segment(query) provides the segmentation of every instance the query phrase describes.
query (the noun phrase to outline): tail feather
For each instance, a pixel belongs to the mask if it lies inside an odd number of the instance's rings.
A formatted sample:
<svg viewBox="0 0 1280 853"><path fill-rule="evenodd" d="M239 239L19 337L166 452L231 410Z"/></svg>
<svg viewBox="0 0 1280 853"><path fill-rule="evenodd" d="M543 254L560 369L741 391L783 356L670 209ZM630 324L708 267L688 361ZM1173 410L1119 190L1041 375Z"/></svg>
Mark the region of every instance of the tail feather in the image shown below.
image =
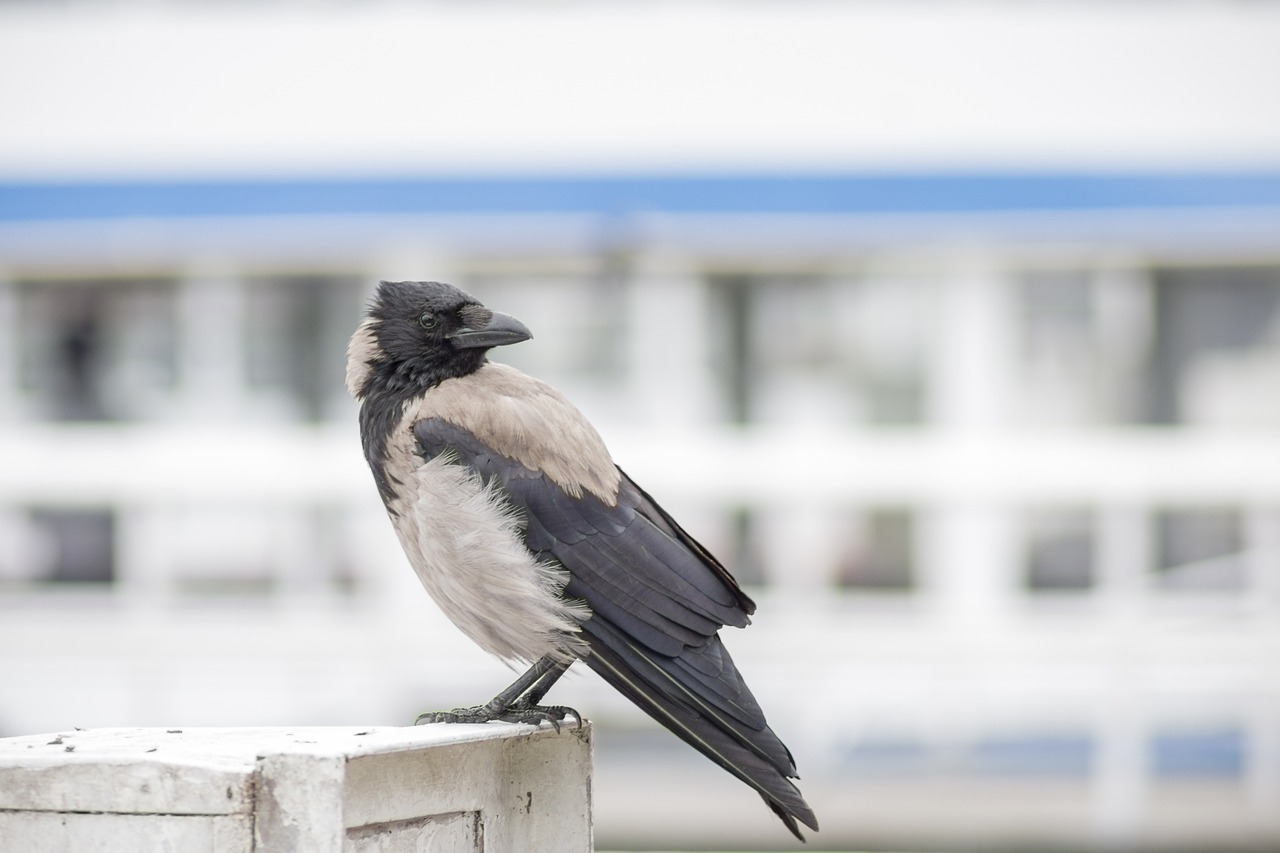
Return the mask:
<svg viewBox="0 0 1280 853"><path fill-rule="evenodd" d="M797 788L787 777L794 776L795 770L789 753L761 717L758 729L726 716L679 682L654 659L653 654L628 642L625 636L610 627L597 615L582 625L592 650L584 661L611 685L661 724L730 773L756 790L794 835L804 841L796 821L816 831L818 827L816 817ZM730 661L729 666L736 678L737 672Z"/></svg>

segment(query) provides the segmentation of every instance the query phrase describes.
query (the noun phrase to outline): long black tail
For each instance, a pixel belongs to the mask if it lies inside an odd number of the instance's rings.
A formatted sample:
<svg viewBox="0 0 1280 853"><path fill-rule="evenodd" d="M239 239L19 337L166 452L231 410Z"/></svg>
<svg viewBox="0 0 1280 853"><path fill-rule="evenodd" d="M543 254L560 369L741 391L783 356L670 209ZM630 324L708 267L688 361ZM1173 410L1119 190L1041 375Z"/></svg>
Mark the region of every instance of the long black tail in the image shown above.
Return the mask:
<svg viewBox="0 0 1280 853"><path fill-rule="evenodd" d="M597 614L582 625L592 653L583 660L607 682L668 729L756 791L796 837L803 840L797 821L816 831L819 825L813 812L789 777L796 777L791 754L772 731L717 635L703 646L689 649L674 659L643 648Z"/></svg>

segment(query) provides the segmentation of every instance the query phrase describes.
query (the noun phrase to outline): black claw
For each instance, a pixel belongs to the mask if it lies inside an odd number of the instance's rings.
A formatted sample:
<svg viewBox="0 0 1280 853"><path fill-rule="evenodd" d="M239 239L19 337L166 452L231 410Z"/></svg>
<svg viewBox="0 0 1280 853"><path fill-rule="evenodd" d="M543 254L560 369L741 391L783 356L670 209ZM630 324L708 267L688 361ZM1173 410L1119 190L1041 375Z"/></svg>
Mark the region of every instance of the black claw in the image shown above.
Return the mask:
<svg viewBox="0 0 1280 853"><path fill-rule="evenodd" d="M582 725L582 717L575 709L565 706L546 706L530 705L520 701L511 709L514 713L527 715L531 720L535 718L540 720L544 720L551 723L559 734L560 730L560 723L572 715L576 722L576 726L579 730Z"/></svg>
<svg viewBox="0 0 1280 853"><path fill-rule="evenodd" d="M501 719L506 722L538 726L543 722L549 722L559 734L560 728L559 722L553 715L533 710L522 711L504 714Z"/></svg>

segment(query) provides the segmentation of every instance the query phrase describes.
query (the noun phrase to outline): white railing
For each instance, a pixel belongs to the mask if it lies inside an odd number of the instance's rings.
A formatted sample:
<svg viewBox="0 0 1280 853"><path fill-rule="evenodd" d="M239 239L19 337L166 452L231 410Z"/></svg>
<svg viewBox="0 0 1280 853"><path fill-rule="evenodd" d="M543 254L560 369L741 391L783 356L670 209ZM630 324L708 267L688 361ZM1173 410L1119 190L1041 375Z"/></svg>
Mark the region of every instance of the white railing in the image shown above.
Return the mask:
<svg viewBox="0 0 1280 853"><path fill-rule="evenodd" d="M1270 502L1280 498L1280 444L1273 431L1181 428L992 431L928 430L841 431L818 429L710 427L675 431L603 430L617 460L650 491L693 502L762 506L828 503L919 504L1000 502L1020 506L1048 503L1130 503L1156 505ZM106 505L183 501L302 505L337 502L358 507L368 503L370 485L353 425L300 426L72 426L43 424L5 427L0 434L0 502Z"/></svg>
<svg viewBox="0 0 1280 853"><path fill-rule="evenodd" d="M1142 429L1057 434L1050 432L716 430L651 434L605 429L618 461L681 518L732 504L784 515L832 515L867 505L906 505L919 511L917 588L901 595L844 594L789 566L775 567L753 629L728 634L730 648L810 779L843 779L842 755L864 739L904 737L943 748L994 733L1080 733L1094 744L1080 818L1066 826L1080 844L1158 841L1178 819L1150 806L1157 788L1143 743L1163 731L1239 730L1248 750L1231 805L1187 837L1208 842L1234 832L1280 839L1274 804L1280 780L1280 444L1262 433ZM483 700L508 679L442 619L413 580L381 511L352 427L221 429L11 426L0 443L0 505L112 507L117 513L117 584L86 611L66 591L35 588L10 596L0 630L0 683L18 686L0 702L0 721L20 730L89 723L349 721L354 718L409 719L420 709ZM1202 505L1240 507L1246 519L1245 588L1187 595L1150 584L1150 509ZM251 541L187 541L173 529L187 513L239 513L269 528L264 554L277 556L267 608L193 608L176 567L195 552L255 547ZM1097 514L1094 586L1079 596L1031 595L1020 583L1014 516L1025 506L1091 506ZM580 707L597 719L637 722L640 714L594 679L578 677L558 686L556 700ZM351 564L359 594L347 599L314 579L316 565ZM826 841L860 830L835 804ZM332 538L316 543L314 513L323 513Z"/></svg>

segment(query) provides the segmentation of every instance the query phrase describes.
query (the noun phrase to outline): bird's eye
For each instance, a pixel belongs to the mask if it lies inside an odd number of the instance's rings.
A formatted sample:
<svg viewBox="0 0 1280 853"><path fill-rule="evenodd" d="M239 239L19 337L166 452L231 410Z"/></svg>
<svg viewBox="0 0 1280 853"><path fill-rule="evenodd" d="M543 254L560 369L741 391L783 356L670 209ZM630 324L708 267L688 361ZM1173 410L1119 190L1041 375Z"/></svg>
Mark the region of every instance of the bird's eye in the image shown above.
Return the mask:
<svg viewBox="0 0 1280 853"><path fill-rule="evenodd" d="M438 317L434 312L428 311L420 315L419 320L419 324L425 329L430 330L435 328L438 323Z"/></svg>

